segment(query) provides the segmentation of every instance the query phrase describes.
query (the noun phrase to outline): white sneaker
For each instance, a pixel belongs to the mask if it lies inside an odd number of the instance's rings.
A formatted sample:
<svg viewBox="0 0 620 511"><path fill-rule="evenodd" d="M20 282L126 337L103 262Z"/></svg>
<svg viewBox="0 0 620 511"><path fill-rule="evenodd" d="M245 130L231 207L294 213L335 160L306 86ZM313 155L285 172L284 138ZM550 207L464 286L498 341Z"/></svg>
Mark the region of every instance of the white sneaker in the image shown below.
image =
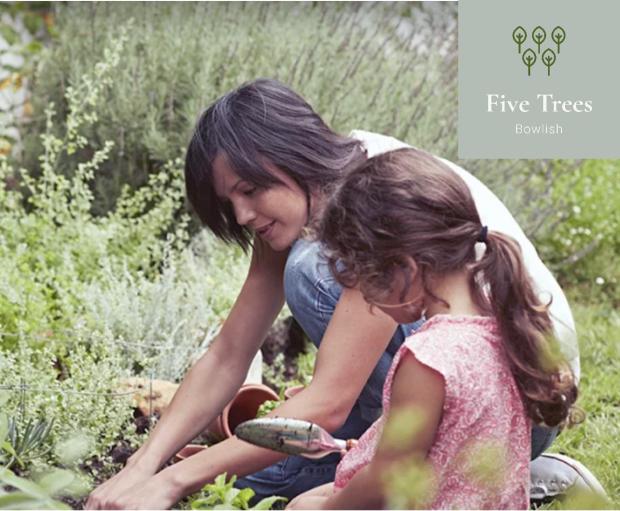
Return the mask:
<svg viewBox="0 0 620 511"><path fill-rule="evenodd" d="M553 453L544 453L530 463L530 501L548 501L571 492L591 494L608 501L605 490L593 474L580 462L565 455Z"/></svg>

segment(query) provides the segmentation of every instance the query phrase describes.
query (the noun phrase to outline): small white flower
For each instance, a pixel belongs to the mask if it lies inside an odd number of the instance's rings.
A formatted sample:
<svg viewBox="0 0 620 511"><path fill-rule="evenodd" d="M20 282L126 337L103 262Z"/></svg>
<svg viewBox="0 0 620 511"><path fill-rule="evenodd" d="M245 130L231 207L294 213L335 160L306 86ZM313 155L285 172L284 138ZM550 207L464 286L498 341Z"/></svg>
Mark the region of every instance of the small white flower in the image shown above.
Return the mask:
<svg viewBox="0 0 620 511"><path fill-rule="evenodd" d="M596 278L595 281L597 285L603 285L605 283L605 279L599 276L599 277Z"/></svg>
<svg viewBox="0 0 620 511"><path fill-rule="evenodd" d="M575 214L580 214L581 210L581 208L579 206L575 205L572 209Z"/></svg>

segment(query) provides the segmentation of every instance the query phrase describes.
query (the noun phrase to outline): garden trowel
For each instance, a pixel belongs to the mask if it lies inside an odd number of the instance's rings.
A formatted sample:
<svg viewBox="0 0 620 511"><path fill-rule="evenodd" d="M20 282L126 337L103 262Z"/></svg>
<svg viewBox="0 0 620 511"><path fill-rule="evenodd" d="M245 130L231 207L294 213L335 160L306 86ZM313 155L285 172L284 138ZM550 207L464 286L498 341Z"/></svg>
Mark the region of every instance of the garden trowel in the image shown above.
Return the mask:
<svg viewBox="0 0 620 511"><path fill-rule="evenodd" d="M234 433L238 438L258 446L292 455L299 455L314 459L323 457L335 452L344 453L356 445L357 440L353 439L345 440L333 438L326 430L316 424L303 420L281 417L265 417L246 421L237 426Z"/></svg>

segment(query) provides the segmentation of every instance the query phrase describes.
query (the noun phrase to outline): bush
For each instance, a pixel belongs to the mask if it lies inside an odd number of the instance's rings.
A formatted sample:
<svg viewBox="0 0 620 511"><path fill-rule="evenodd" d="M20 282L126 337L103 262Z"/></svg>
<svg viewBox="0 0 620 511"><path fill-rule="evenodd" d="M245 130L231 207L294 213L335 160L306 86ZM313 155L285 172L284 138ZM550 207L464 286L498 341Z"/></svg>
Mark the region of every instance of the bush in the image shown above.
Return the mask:
<svg viewBox="0 0 620 511"><path fill-rule="evenodd" d="M212 250L212 239L201 235L187 246L187 215L177 213L184 200L179 160L168 161L138 191L125 187L114 209L102 216L92 215L93 196L89 185L113 146L106 141L98 148L84 136L84 130L97 121L96 109L118 66L126 39L121 29L115 42L104 53L104 58L65 93L69 110L58 135L53 106L47 110L38 175L27 168L16 169L4 156L0 161L0 379L5 389L2 407L22 431L29 421L54 420L49 439L26 455L22 469L27 473L54 463L64 463L62 454L49 447L79 434L90 446L79 461L97 456L95 470L114 470L109 449L120 439L137 444L130 396L118 393L118 380L143 369L156 376L180 378L198 347L204 347L236 293L227 286L241 285L233 272L235 260L246 261L239 248ZM94 148L90 157L67 169L62 166L87 147Z"/></svg>
<svg viewBox="0 0 620 511"><path fill-rule="evenodd" d="M59 36L43 56L34 80L34 133L26 144L26 154L37 154L38 134L46 129L41 114L48 102L55 102L62 118L68 106L63 99L66 88L78 82L94 61L101 60L101 51L117 37L118 27L127 26L127 40L121 63L96 110L98 122L90 126L86 135L91 144L67 158L70 162L110 139L115 143L107 161L102 163L96 181L96 212L104 212L112 208L123 184L140 185L165 162L182 155L199 112L222 94L244 82L263 76L278 78L302 93L333 128L345 132L357 127L388 133L452 157L456 152L456 137L450 135L456 124L456 7L447 5L438 8L372 4L270 3L79 4L55 4Z"/></svg>
<svg viewBox="0 0 620 511"><path fill-rule="evenodd" d="M63 122L64 130L60 137L55 134L55 116L52 104L47 111L46 132L41 135L43 151L39 157L39 176L27 168L15 169L5 157L0 157L0 288L0 328L2 344L7 347L15 335L56 335L69 327L82 305L79 295L83 285L103 277L103 268L111 268L115 271L125 268L151 276L157 272L167 245L182 247L187 237L184 228L188 217L177 219L177 229L170 233L176 210L182 202L183 188L179 162L170 162L157 174L152 175L146 186L135 192L125 189L114 210L103 217L93 217L91 210L93 196L89 186L96 171L109 155L112 146L109 142L96 149L88 160L77 163L71 169L61 172L62 159L90 144L81 131L97 120L96 107L118 64L124 41L122 37L105 54L105 60L95 66L94 71L83 76L81 82L67 89L67 102L71 108Z"/></svg>
<svg viewBox="0 0 620 511"><path fill-rule="evenodd" d="M31 162L39 142L35 135L46 129L41 110L50 102L55 102L62 118L69 106L63 95L68 87L80 81L91 65L118 36L119 27L127 26L127 39L121 65L116 68L114 81L101 91L104 99L93 108L98 121L89 125L85 133L89 143L73 154L63 156L63 173L75 168L74 160L91 154L107 140L115 142L92 183L96 194L91 206L96 214L112 210L123 186L143 184L166 163L183 154L198 112L222 94L244 82L262 76L276 77L299 91L337 131L361 128L389 134L449 159L457 161L457 32L455 7L449 4L279 4L221 3L121 4L55 4L59 33L51 47L44 52L34 82L35 129L26 145ZM585 194L592 171L578 171L581 161L472 160L459 162L489 185L508 206L526 231L540 246L544 256L564 282L591 282L599 261L616 250L605 242L596 244L577 266L565 263L575 252L570 228L593 228L571 224L575 204L593 200ZM577 177L568 200L562 190Z"/></svg>
<svg viewBox="0 0 620 511"><path fill-rule="evenodd" d="M618 259L620 252L620 217L617 208L620 203L620 183L618 176L620 165L619 161L606 161L590 160L585 162L572 172L561 175L555 182L551 194L554 201L563 206L552 213L540 236L539 249L542 255L557 271L565 285L579 286L580 292L574 291L582 302L603 297L619 305L618 292L620 280L620 265Z"/></svg>

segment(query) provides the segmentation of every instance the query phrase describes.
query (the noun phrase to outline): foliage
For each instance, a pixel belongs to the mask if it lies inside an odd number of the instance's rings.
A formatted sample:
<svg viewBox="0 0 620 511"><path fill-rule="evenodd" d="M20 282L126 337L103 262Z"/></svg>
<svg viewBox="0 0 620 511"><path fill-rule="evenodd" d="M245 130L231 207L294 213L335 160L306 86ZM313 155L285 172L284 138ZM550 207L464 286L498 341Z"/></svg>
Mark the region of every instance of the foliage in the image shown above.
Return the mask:
<svg viewBox="0 0 620 511"><path fill-rule="evenodd" d="M93 73L84 75L79 83L66 89L66 99L71 108L63 122L64 134L55 136L55 116L52 104L47 111L46 131L41 137L44 152L39 156L41 174L36 178L30 170L22 168L18 171L3 157L0 162L0 265L4 270L0 272L0 329L4 337L2 344L11 345L10 336L18 334L57 336L68 327L82 306L80 292L84 285L99 281L106 276L106 272L128 270L148 276L156 274L167 248L183 246L187 237L185 229L187 216L174 220L174 213L182 202L183 187L178 160L167 163L160 173L151 176L146 186L134 192L125 188L114 210L104 217L94 217L91 212L93 195L89 187L95 172L107 157L112 147L110 143L95 151L89 160L77 164L68 177L58 171L63 155L72 154L90 144L81 132L99 119L95 110L101 99L102 91L108 86L119 62L125 39L121 35L110 49L104 51L105 60L95 65ZM24 185L28 198L25 202L19 183ZM169 229L176 220L176 230Z"/></svg>
<svg viewBox="0 0 620 511"><path fill-rule="evenodd" d="M456 154L456 137L446 137L456 123L456 19L454 6L408 8L394 4L302 4L253 3L55 4L60 34L44 57L34 79L35 121L25 155L36 153L37 133L44 131L43 109L50 102L56 103L62 118L67 108L63 92L90 69L92 60L102 60L101 50L117 37L118 29L133 17L121 66L116 72L114 82L106 91L105 100L96 107L99 123L90 126L86 135L96 149L106 139L116 143L96 180L96 212L112 209L122 184L140 185L165 162L178 157L184 151L198 113L219 96L246 81L263 76L278 78L298 90L335 129L346 132L354 128L372 129L405 139L442 154ZM69 162L94 148L90 147L64 160ZM404 8L409 15L400 16Z"/></svg>
<svg viewBox="0 0 620 511"><path fill-rule="evenodd" d="M286 359L284 353L279 353L270 365L263 364L263 379L279 393L280 399L284 399L284 391L288 388L298 386L306 386L310 384L313 376L315 361L317 349L309 340L306 344L305 351L300 352L295 360L294 367L294 373L292 376L287 374Z"/></svg>
<svg viewBox="0 0 620 511"><path fill-rule="evenodd" d="M279 400L267 400L260 405L257 411L256 418L260 418L267 415L278 407L282 402Z"/></svg>
<svg viewBox="0 0 620 511"><path fill-rule="evenodd" d="M77 461L84 462L87 456L96 455L105 459L110 446L114 444L120 434L129 441L135 443L139 440L132 424L133 412L130 395L117 395L116 390L117 381L127 374L121 350L111 351L108 346L95 337L87 339L79 335L75 342L66 345L72 356L61 363L50 345L34 349L22 340L16 351L0 351L0 380L6 386L15 390L5 393L6 402L2 408L12 415L18 429L25 430L29 421L53 420L54 424L45 443L36 449L26 452L20 457L27 469L38 466L43 462L55 463L65 459L63 454L48 447L73 437L79 432L90 439L89 451L83 453Z"/></svg>
<svg viewBox="0 0 620 511"><path fill-rule="evenodd" d="M35 122L25 156L32 161L45 125L41 112L50 101L56 104L62 120L69 103L63 98L67 87L79 82L105 48L118 38L119 27L128 26L122 65L115 70L115 80L102 91L103 99L94 108L98 121L86 127L87 145L73 154L64 154L59 168L63 173L75 168L74 161L94 153L107 140L115 142L92 183L94 189L93 212L102 213L113 209L123 184L143 185L151 174L160 172L165 163L182 155L198 113L219 96L246 81L262 76L276 77L299 91L337 132L361 128L388 134L452 160L457 160L457 40L456 11L451 4L279 4L275 3L78 4L54 4L60 33L43 58L35 76ZM527 234L543 246L554 247L552 268L564 279L574 273L572 268L561 263L573 254L571 247L557 242L556 218L569 219L571 208L560 189L574 178L581 162L509 160L458 162L485 182L514 212ZM587 255L609 257L609 250L603 242ZM144 202L145 210L159 202L155 199ZM587 282L590 277L579 271L579 282ZM81 37L88 25L88 37ZM547 221L551 228L540 228Z"/></svg>
<svg viewBox="0 0 620 511"><path fill-rule="evenodd" d="M43 418L33 421L33 418L28 419L24 428L20 430L17 421L12 417L8 419L8 425L7 444L4 448L11 455L12 459L6 464L9 468L15 460L20 466L24 467L23 457L38 448L44 446L50 434L54 421ZM51 446L44 447L44 449L50 450Z"/></svg>
<svg viewBox="0 0 620 511"><path fill-rule="evenodd" d="M619 161L587 160L572 171L559 174L554 180L554 186L548 190L553 202L562 206L553 211L549 211L541 219L541 227L536 236L538 249L544 259L560 276L565 285L580 285L579 301L605 298L618 305L618 291L620 283L620 266L617 261L620 250L620 215L617 207L620 202L620 182L617 177L620 170Z"/></svg>
<svg viewBox="0 0 620 511"><path fill-rule="evenodd" d="M582 372L578 405L586 411L586 419L584 423L562 432L549 450L569 455L580 461L592 471L604 487L615 509L620 505L620 451L617 440L620 433L620 315L612 305L576 305L574 309L580 343ZM588 509L581 504L571 508Z"/></svg>
<svg viewBox="0 0 620 511"><path fill-rule="evenodd" d="M243 269L248 259L237 247L227 246L215 241L214 237L202 231L183 251L166 250L159 274L149 279L143 274L132 272L127 268L115 272L107 263L102 266L102 280L85 286L79 299L83 304L82 318L86 327L103 335L109 343L123 349L129 363L127 368L136 374L143 373L160 379L180 380L190 365L202 355L219 329L221 322L232 306L234 298L242 285Z"/></svg>
<svg viewBox="0 0 620 511"><path fill-rule="evenodd" d="M7 468L0 468L0 509L70 509L68 505L53 499L56 495L63 492L74 480L74 476L69 471L57 470L48 474L37 483L22 477L17 476ZM13 490L7 492L7 487Z"/></svg>
<svg viewBox="0 0 620 511"><path fill-rule="evenodd" d="M273 505L278 502L286 502L287 498L274 496L263 499L250 508L250 502L254 495L254 491L250 488L239 489L234 487L237 478L234 474L226 483L227 474L225 473L216 477L214 483L205 485L200 494L195 498L191 498L191 509L218 509L235 510L239 509L244 510L250 509L257 510L267 510L272 509Z"/></svg>
<svg viewBox="0 0 620 511"><path fill-rule="evenodd" d="M0 509L70 509L65 505L53 498L59 495L75 495L80 493L83 489L74 474L67 470L56 469L47 471L39 477L37 482L15 475L9 468L11 462L7 463L7 456L12 460L16 458L14 445L15 438L11 439L11 429L8 418L4 413L0 413Z"/></svg>

